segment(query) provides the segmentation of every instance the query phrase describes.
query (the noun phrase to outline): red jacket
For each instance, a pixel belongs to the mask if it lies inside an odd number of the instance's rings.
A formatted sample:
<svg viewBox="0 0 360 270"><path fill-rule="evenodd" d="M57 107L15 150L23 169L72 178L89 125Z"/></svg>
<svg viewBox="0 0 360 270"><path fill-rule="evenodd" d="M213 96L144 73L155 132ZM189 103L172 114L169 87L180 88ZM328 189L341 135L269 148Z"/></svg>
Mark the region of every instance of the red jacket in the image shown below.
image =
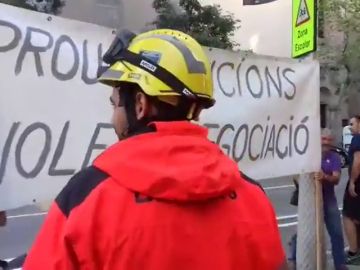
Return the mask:
<svg viewBox="0 0 360 270"><path fill-rule="evenodd" d="M56 199L30 252L24 266L25 270L85 269L130 270L237 270L241 269L262 270L283 269L285 258L273 209L267 197L259 187L242 178L235 163L222 153L218 146L208 140L206 129L187 122L176 122L172 123L155 123L156 131L138 135L115 144L98 157L92 166L82 171L72 178Z"/></svg>

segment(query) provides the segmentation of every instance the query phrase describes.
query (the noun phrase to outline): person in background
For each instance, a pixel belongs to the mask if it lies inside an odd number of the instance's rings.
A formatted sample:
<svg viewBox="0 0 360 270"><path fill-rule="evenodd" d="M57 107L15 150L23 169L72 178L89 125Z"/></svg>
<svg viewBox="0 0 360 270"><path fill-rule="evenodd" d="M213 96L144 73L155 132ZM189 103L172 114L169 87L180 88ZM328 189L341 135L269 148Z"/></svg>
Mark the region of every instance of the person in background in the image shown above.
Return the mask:
<svg viewBox="0 0 360 270"><path fill-rule="evenodd" d="M6 212L4 211L0 211L0 227L2 227L6 225L7 221ZM3 260L0 259L0 269L5 269L6 265L7 267L7 262Z"/></svg>
<svg viewBox="0 0 360 270"><path fill-rule="evenodd" d="M315 174L315 180L320 181L322 185L324 220L331 242L332 253L335 269L340 270L347 269L346 264L346 258L344 248L344 240L342 228L341 216L334 190L335 186L338 185L341 178L341 160L338 154L331 150L333 139L330 130L324 128L321 139L322 147L322 154L321 171L316 173Z"/></svg>
<svg viewBox="0 0 360 270"><path fill-rule="evenodd" d="M360 216L360 115L356 115L350 119L350 126L351 132L353 136L349 149L349 180L344 194L343 209L343 219L344 227L347 238L349 245L349 250L347 256L347 263L352 264L360 260L359 232Z"/></svg>
<svg viewBox="0 0 360 270"><path fill-rule="evenodd" d="M288 262L289 267L291 270L296 269L296 256L297 236L297 232L295 232L292 236L289 242L290 252L288 259L289 263ZM292 194L290 201L290 204L297 207L298 206L299 188L299 179L300 175L294 175L292 179L295 187L295 189Z"/></svg>

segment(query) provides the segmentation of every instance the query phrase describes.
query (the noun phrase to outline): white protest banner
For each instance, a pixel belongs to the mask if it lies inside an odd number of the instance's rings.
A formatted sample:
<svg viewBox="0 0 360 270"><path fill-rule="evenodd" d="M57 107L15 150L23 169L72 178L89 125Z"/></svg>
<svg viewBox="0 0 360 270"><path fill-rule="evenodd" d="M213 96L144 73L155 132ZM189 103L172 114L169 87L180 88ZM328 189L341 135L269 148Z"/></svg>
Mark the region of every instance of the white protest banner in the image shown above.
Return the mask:
<svg viewBox="0 0 360 270"><path fill-rule="evenodd" d="M317 62L311 61L301 63L292 60L280 59L254 55L242 58L239 54L216 49L212 49L209 53L212 61L216 103L214 108L204 112L200 120L209 130L210 138L220 145L224 151L239 164L239 168L254 179L262 179L315 171L319 169L321 156L320 141L320 119L319 108L320 104L319 77L319 66Z"/></svg>
<svg viewBox="0 0 360 270"><path fill-rule="evenodd" d="M94 157L116 140L110 124L111 107L108 101L111 90L96 83L96 71L101 62L101 57L113 38L113 30L94 25L37 13L0 4L0 129L0 209L8 209L46 200L52 200L75 172L90 164ZM316 62L301 63L257 56L243 56L238 53L212 49L209 53L212 63L217 104L201 118L201 123L209 127L211 139L219 143L223 150L238 162L240 168L249 175L258 179L312 171L319 167L320 160L319 135L319 68Z"/></svg>
<svg viewBox="0 0 360 270"><path fill-rule="evenodd" d="M0 95L0 209L16 207L53 198L75 172L89 164L93 158L116 139L110 124L111 110L109 99L112 90L96 84L96 72L102 55L106 49L102 44L110 44L113 38L112 30L101 27L29 11L5 5L0 5L0 70L1 74Z"/></svg>

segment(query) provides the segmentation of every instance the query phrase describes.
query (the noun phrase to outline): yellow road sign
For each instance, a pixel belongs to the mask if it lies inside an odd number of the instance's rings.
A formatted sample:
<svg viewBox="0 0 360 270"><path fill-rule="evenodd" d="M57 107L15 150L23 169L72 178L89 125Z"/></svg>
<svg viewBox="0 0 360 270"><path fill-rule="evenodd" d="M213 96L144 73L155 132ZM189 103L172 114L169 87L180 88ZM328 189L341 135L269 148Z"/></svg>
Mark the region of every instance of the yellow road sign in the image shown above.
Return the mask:
<svg viewBox="0 0 360 270"><path fill-rule="evenodd" d="M292 15L292 57L296 58L303 55L313 51L316 49L316 19L315 0L293 0Z"/></svg>

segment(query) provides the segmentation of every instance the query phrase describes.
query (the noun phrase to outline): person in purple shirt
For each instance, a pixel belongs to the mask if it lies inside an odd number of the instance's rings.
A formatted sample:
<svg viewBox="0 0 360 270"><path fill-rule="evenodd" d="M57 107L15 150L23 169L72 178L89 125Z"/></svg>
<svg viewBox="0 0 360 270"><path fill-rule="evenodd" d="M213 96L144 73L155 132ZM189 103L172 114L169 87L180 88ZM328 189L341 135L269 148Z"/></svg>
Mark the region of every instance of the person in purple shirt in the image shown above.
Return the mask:
<svg viewBox="0 0 360 270"><path fill-rule="evenodd" d="M335 269L340 270L347 269L346 265L346 257L344 249L344 239L342 229L341 215L339 210L334 188L339 183L341 174L341 161L339 155L335 152L331 150L332 137L330 134L326 134L321 137L322 145L322 156L321 171L315 174L315 179L322 182L324 214L324 221L331 241L332 253Z"/></svg>

